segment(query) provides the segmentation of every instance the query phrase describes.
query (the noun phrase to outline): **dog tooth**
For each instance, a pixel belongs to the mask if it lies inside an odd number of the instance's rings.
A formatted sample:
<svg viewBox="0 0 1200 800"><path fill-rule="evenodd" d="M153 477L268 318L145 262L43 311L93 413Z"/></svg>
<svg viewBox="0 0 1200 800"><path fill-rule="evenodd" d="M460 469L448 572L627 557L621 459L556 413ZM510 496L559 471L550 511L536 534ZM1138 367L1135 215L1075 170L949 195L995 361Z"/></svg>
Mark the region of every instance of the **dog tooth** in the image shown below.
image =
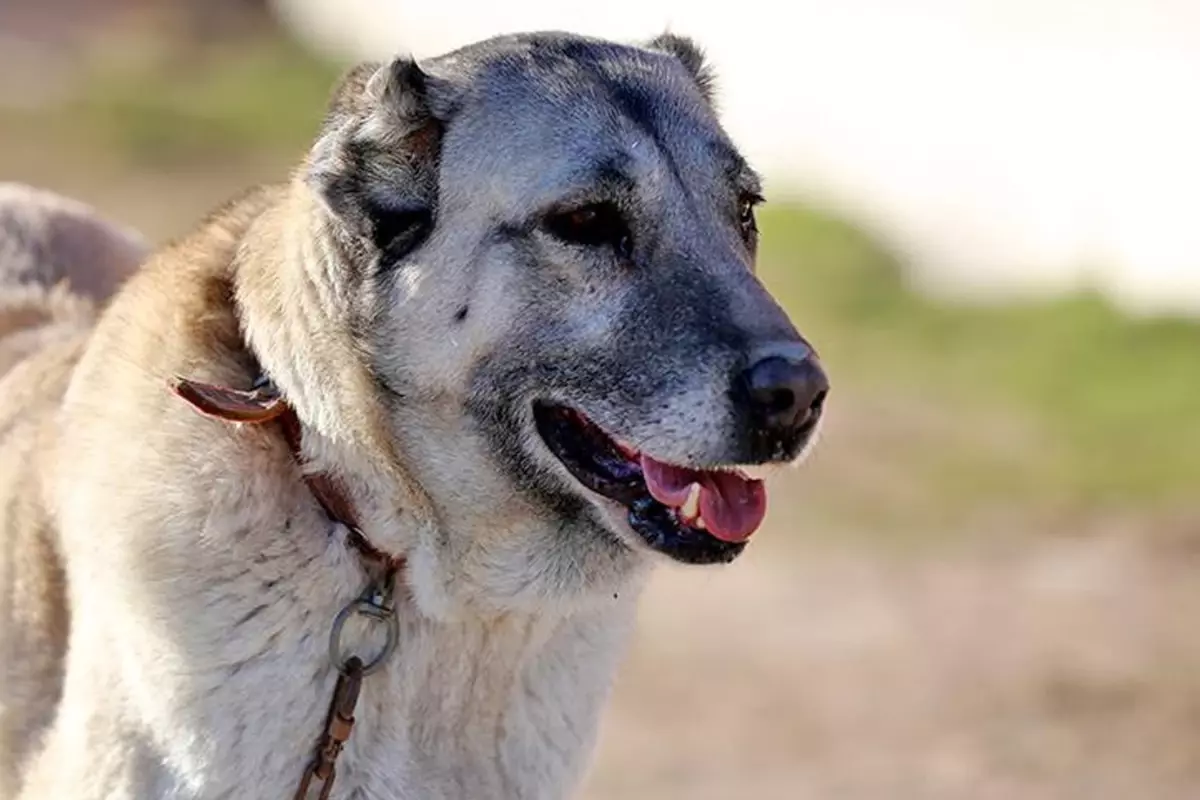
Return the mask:
<svg viewBox="0 0 1200 800"><path fill-rule="evenodd" d="M771 465L747 465L738 467L740 472L748 478L759 480L764 480L774 473L774 467Z"/></svg>

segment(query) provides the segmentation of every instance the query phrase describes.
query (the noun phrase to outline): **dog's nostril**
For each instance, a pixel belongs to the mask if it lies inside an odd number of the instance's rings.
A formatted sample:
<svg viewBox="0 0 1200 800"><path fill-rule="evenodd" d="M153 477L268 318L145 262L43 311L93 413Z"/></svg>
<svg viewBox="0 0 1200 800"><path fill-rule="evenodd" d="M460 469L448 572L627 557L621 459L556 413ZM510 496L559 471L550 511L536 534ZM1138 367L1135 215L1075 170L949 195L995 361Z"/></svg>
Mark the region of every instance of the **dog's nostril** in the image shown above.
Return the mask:
<svg viewBox="0 0 1200 800"><path fill-rule="evenodd" d="M778 413L783 412L795 406L795 395L791 389L776 389L770 392L768 401L763 405L772 413Z"/></svg>
<svg viewBox="0 0 1200 800"><path fill-rule="evenodd" d="M827 392L819 392L806 409L798 417L798 424L802 427L815 425L821 417L824 403Z"/></svg>
<svg viewBox="0 0 1200 800"><path fill-rule="evenodd" d="M825 390L818 393L809 406L809 412L814 415L817 415L821 413L828 391Z"/></svg>

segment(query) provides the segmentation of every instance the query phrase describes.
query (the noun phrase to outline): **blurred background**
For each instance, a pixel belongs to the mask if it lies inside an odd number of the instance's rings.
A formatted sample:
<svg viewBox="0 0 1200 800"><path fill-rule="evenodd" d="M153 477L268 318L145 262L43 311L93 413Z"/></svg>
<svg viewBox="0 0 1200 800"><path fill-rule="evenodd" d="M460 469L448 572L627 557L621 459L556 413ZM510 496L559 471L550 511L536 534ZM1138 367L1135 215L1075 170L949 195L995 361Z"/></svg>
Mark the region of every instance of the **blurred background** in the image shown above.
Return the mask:
<svg viewBox="0 0 1200 800"><path fill-rule="evenodd" d="M26 181L78 197L160 241L180 233L242 186L284 177L311 139L333 81L348 62L405 51L424 57L502 31L555 28L639 40L668 28L697 38L715 62L726 126L769 179L760 273L822 352L835 384L824 441L808 464L775 478L768 526L745 557L728 570L662 569L644 600L636 643L620 678L584 798L776 798L1158 800L1200 797L1200 264L1200 5L1192 0L754 0L710 6L673 0L613 0L584 6L540 0L413 2L409 0L0 0L0 180Z"/></svg>

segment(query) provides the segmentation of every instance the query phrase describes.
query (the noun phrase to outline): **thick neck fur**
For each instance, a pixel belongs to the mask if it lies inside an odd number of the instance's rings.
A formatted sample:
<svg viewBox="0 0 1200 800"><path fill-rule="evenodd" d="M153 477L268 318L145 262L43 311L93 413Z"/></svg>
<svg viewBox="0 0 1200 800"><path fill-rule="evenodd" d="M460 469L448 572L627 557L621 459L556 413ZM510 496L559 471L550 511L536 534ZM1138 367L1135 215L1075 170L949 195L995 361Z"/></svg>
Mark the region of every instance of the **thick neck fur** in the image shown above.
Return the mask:
<svg viewBox="0 0 1200 800"><path fill-rule="evenodd" d="M248 241L248 229L282 230L270 215L286 215L287 192L267 191L233 204L197 233L154 258L106 312L66 394L52 495L68 560L72 621L62 710L26 783L24 798L290 798L321 731L336 677L326 649L335 614L362 591L366 578L340 527L327 520L305 486L286 446L274 427L236 426L201 417L165 389L172 374L247 387L255 367L244 346L243 331L260 350L257 354L313 424L305 434L320 468L339 468L366 509L364 528L378 547L398 547L438 533L418 486L406 482L397 456L371 446L384 431L370 406L353 406L363 378L338 357L344 343L292 341L276 318L290 304L309 304L318 286L281 266L290 245L285 238L276 262L268 261L269 240ZM339 762L333 798L562 798L571 792L585 767L604 699L632 619L637 586L606 603L533 612L466 612L438 620L402 588L398 603L400 644L383 669L364 680L354 733ZM368 650L371 640L351 625L346 642ZM288 347L311 347L313 360L281 357Z"/></svg>
<svg viewBox="0 0 1200 800"><path fill-rule="evenodd" d="M410 551L416 542L401 529L436 528L438 523L428 496L403 466L402 446L393 439L378 392L346 323L353 313L351 266L343 263L331 241L329 213L298 178L276 204L266 208L245 232L234 262L234 297L246 343L306 424L306 456L315 468L334 471L351 485L365 527L375 532L374 544L388 551ZM407 521L398 527L398 516Z"/></svg>

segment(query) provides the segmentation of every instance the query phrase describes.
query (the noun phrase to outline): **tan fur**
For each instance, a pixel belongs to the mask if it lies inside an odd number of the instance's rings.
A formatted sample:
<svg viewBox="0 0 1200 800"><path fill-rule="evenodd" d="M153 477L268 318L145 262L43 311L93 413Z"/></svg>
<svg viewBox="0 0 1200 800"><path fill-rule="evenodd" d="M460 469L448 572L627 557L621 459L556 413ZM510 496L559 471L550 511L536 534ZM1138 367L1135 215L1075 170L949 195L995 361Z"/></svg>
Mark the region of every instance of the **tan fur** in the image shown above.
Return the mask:
<svg viewBox="0 0 1200 800"><path fill-rule="evenodd" d="M93 321L95 303L105 301L130 274L147 253L146 243L135 233L103 218L83 203L42 189L15 183L0 183L0 376L9 371L23 357Z"/></svg>
<svg viewBox="0 0 1200 800"><path fill-rule="evenodd" d="M3 421L14 426L0 445L0 489L10 521L0 572L7 604L0 648L37 654L5 659L0 745L5 773L24 780L0 785L0 798L287 797L311 751L335 677L324 650L332 615L361 589L363 574L298 477L295 464L275 429L231 426L201 417L165 390L173 373L243 387L257 374L241 337L243 326L283 385L322 375L320 393L295 392L297 406L316 423L306 437L314 461L349 477L376 542L399 550L437 527L419 491L406 478L366 392L334 328L314 332L329 299L313 296L286 244L289 226L304 226L305 189L255 192L217 214L195 234L156 255L112 302L88 342L85 332L41 351L10 374L1 389ZM334 796L555 797L578 779L637 592L637 582L607 604L570 613L460 613L451 623L434 623L419 603L402 605L402 652L365 687L357 725ZM301 321L285 308L310 310Z"/></svg>
<svg viewBox="0 0 1200 800"><path fill-rule="evenodd" d="M20 658L6 657L0 691L0 773L14 776L20 763L37 744L38 736L51 719L61 688L61 665L69 624L64 578L57 540L41 499L44 444L54 423L54 403L65 388L73 362L80 350L81 339L77 337L52 344L16 368L0 382L0 417L9 425L0 454L0 502L9 516L0 563L0 583L5 589L0 598L0 621L4 651Z"/></svg>
<svg viewBox="0 0 1200 800"><path fill-rule="evenodd" d="M78 201L44 190L22 184L0 182L0 285L47 287L66 282L74 294L95 301L106 301L149 252L145 241L133 231L101 217L94 209Z"/></svg>
<svg viewBox="0 0 1200 800"><path fill-rule="evenodd" d="M0 184L0 419L6 425L0 447L0 505L6 510L6 535L0 542L0 636L6 657L0 679L0 774L17 775L20 762L36 749L41 731L50 723L61 690L62 664L69 626L65 579L58 543L42 493L47 457L53 445L57 406L95 317L95 307L132 273L146 250L136 235L105 220L85 205L53 193L18 184Z"/></svg>

